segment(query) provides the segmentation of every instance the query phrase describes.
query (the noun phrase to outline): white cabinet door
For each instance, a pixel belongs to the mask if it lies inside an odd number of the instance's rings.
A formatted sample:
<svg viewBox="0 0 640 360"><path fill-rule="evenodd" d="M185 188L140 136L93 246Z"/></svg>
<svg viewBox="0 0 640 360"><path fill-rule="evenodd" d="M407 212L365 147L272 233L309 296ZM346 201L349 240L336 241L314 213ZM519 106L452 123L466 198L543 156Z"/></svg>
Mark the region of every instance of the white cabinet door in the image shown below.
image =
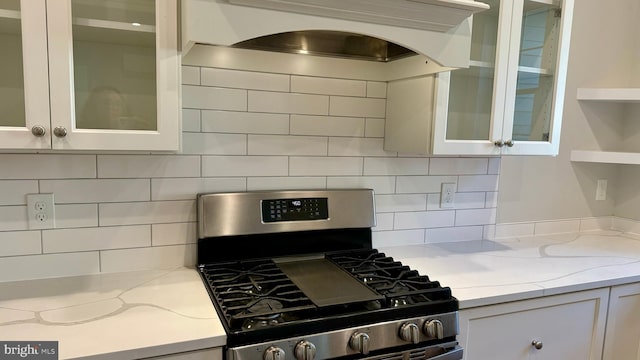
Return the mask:
<svg viewBox="0 0 640 360"><path fill-rule="evenodd" d="M460 322L461 332L459 339L464 350L464 360L517 360L522 359L555 360L596 360L601 358L603 345L608 296L608 289L594 290L476 308L460 310Z"/></svg>
<svg viewBox="0 0 640 360"><path fill-rule="evenodd" d="M4 50L0 60L0 148L17 148L46 149L51 147L47 55L46 10L45 0L5 0L0 3L0 47Z"/></svg>
<svg viewBox="0 0 640 360"><path fill-rule="evenodd" d="M636 360L640 359L640 283L612 287L610 298L603 360Z"/></svg>
<svg viewBox="0 0 640 360"><path fill-rule="evenodd" d="M558 155L560 133L573 7L573 0L552 1L542 0L518 0L512 1L486 0L492 9L474 15L470 68L438 74L436 85L437 105L435 114L433 154L508 155Z"/></svg>
<svg viewBox="0 0 640 360"><path fill-rule="evenodd" d="M179 72L177 17L177 0L147 0L135 1L117 0L106 2L82 0L47 0L49 65L51 101L52 148L58 149L123 150L178 150L180 137Z"/></svg>
<svg viewBox="0 0 640 360"><path fill-rule="evenodd" d="M180 139L180 61L178 51L177 0L143 0L135 1L117 0L105 2L85 0L4 0L0 6L0 44L4 49L0 74L0 149L126 150L163 151L179 151Z"/></svg>

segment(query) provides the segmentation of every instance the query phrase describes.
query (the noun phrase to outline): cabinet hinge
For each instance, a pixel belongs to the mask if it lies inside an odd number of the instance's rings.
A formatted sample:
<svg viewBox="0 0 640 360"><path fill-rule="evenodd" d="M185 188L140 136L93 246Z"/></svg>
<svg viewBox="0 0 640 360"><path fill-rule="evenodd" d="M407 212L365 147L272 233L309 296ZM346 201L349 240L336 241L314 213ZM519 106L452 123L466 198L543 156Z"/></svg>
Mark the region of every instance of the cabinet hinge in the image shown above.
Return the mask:
<svg viewBox="0 0 640 360"><path fill-rule="evenodd" d="M554 13L554 17L556 18L560 18L561 16L562 10L560 9L555 9Z"/></svg>

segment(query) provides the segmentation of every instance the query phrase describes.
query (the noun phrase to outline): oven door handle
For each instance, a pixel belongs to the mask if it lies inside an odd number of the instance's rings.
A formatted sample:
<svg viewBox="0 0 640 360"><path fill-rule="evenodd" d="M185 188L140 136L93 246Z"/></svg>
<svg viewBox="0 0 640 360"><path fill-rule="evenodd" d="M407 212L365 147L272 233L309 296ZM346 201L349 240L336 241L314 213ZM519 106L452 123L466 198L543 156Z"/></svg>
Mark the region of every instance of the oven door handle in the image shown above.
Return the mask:
<svg viewBox="0 0 640 360"><path fill-rule="evenodd" d="M463 352L463 348L459 346L454 346L456 347L451 350L450 350L445 353L431 357L425 358L425 360L461 360L462 358Z"/></svg>

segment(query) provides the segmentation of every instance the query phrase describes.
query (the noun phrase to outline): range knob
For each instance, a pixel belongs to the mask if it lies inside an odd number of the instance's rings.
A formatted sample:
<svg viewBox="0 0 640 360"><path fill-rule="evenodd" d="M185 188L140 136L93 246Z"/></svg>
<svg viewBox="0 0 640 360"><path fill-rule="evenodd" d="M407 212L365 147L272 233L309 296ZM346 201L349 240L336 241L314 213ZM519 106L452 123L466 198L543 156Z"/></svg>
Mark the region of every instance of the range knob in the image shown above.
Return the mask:
<svg viewBox="0 0 640 360"><path fill-rule="evenodd" d="M316 353L316 348L314 344L306 340L302 340L296 344L294 351L295 357L298 360L314 360Z"/></svg>
<svg viewBox="0 0 640 360"><path fill-rule="evenodd" d="M419 326L414 323L404 323L400 328L399 337L404 341L410 342L416 345L419 341Z"/></svg>
<svg viewBox="0 0 640 360"><path fill-rule="evenodd" d="M275 346L270 346L272 347L267 348L264 353L263 356L263 360L284 360L285 356L285 352L284 350L280 348Z"/></svg>
<svg viewBox="0 0 640 360"><path fill-rule="evenodd" d="M351 349L365 355L369 353L370 338L368 334L363 332L355 332L351 337L349 341L349 345Z"/></svg>
<svg viewBox="0 0 640 360"><path fill-rule="evenodd" d="M424 325L424 330L423 330L428 337L438 339L443 339L444 335L443 326L440 320L432 319L434 320L427 320Z"/></svg>

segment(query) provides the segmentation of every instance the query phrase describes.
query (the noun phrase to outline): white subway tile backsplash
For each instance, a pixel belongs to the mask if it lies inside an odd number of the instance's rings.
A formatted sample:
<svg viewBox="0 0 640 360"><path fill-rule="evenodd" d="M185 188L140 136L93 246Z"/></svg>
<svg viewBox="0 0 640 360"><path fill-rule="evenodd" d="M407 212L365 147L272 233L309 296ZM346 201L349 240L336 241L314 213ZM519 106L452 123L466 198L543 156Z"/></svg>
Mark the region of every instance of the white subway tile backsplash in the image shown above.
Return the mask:
<svg viewBox="0 0 640 360"><path fill-rule="evenodd" d="M489 209L476 209L456 210L455 222L455 226L466 226L491 224L495 224L496 220L496 208L491 208Z"/></svg>
<svg viewBox="0 0 640 360"><path fill-rule="evenodd" d="M247 111L247 90L198 86L182 85L182 107L192 109L209 109L222 110Z"/></svg>
<svg viewBox="0 0 640 360"><path fill-rule="evenodd" d="M386 114L386 100L384 99L367 98L351 97L331 96L329 112L330 115L339 116L365 117L378 118L384 118Z"/></svg>
<svg viewBox="0 0 640 360"><path fill-rule="evenodd" d="M247 135L243 134L228 134L206 133L183 133L182 154L201 154L224 155L245 155L247 152Z"/></svg>
<svg viewBox="0 0 640 360"><path fill-rule="evenodd" d="M507 223L505 224L496 224L495 233L495 239L512 238L524 236L534 236L534 223Z"/></svg>
<svg viewBox="0 0 640 360"><path fill-rule="evenodd" d="M580 226L580 231L590 231L599 230L612 229L613 221L613 217L609 216L605 216L603 217L585 218L581 219Z"/></svg>
<svg viewBox="0 0 640 360"><path fill-rule="evenodd" d="M218 192L246 191L247 187L245 177L229 177L227 178L177 178L155 179L151 179L151 200L196 200L197 193Z"/></svg>
<svg viewBox="0 0 640 360"><path fill-rule="evenodd" d="M289 160L289 175L294 176L321 176L325 175L329 176L350 175L362 175L362 157L291 157Z"/></svg>
<svg viewBox="0 0 640 360"><path fill-rule="evenodd" d="M373 189L376 195L383 194L393 194L394 192L396 181L395 177L391 176L357 176L343 177L337 176L339 177L327 177L327 188L331 189L340 188L369 188Z"/></svg>
<svg viewBox="0 0 640 360"><path fill-rule="evenodd" d="M24 255L39 254L42 252L41 245L41 235L40 231L17 231L13 232L0 232L0 258L4 257Z"/></svg>
<svg viewBox="0 0 640 360"><path fill-rule="evenodd" d="M373 247L378 248L391 247L395 246L423 244L425 240L425 229L417 229L413 230L405 230L383 231L372 232L372 239Z"/></svg>
<svg viewBox="0 0 640 360"><path fill-rule="evenodd" d="M382 231L393 230L394 213L377 213L376 216L376 226L372 227L372 231Z"/></svg>
<svg viewBox="0 0 640 360"><path fill-rule="evenodd" d="M270 135L248 135L248 155L327 155L327 137L299 136Z"/></svg>
<svg viewBox="0 0 640 360"><path fill-rule="evenodd" d="M498 205L498 192L486 192L485 205L486 208L496 208Z"/></svg>
<svg viewBox="0 0 640 360"><path fill-rule="evenodd" d="M98 226L98 204L61 204L56 206L56 228L68 228L91 227Z"/></svg>
<svg viewBox="0 0 640 360"><path fill-rule="evenodd" d="M291 115L291 135L307 135L330 136L340 136L363 137L365 133L365 121L363 118L346 117L319 116L303 115Z"/></svg>
<svg viewBox="0 0 640 360"><path fill-rule="evenodd" d="M400 212L395 214L394 229L410 229L425 228L448 227L454 226L455 215L455 211L450 210L448 211L443 211L429 212L425 211L413 212Z"/></svg>
<svg viewBox="0 0 640 360"><path fill-rule="evenodd" d="M432 158L429 167L429 175L458 175L481 174L487 174L488 164L488 158Z"/></svg>
<svg viewBox="0 0 640 360"><path fill-rule="evenodd" d="M326 189L326 177L292 177L253 177L247 178L247 190L251 191L258 190L276 190L299 189Z"/></svg>
<svg viewBox="0 0 640 360"><path fill-rule="evenodd" d="M383 148L383 139L373 138L336 137L331 137L329 140L329 156L394 156L398 153L385 151Z"/></svg>
<svg viewBox="0 0 640 360"><path fill-rule="evenodd" d="M426 194L393 195L378 194L375 197L376 212L382 213L389 212L418 211L423 211L427 210L427 198Z"/></svg>
<svg viewBox="0 0 640 360"><path fill-rule="evenodd" d="M209 132L231 133L252 134L289 134L289 114L276 114L248 112L219 111L209 110L202 110L202 132Z"/></svg>
<svg viewBox="0 0 640 360"><path fill-rule="evenodd" d="M98 155L98 163L97 165L99 178L138 178L161 177L196 177L200 176L200 156L174 155Z"/></svg>
<svg viewBox="0 0 640 360"><path fill-rule="evenodd" d="M501 158L499 157L492 157L488 158L489 163L488 166L488 174L491 174L495 175L499 174L500 170Z"/></svg>
<svg viewBox="0 0 640 360"><path fill-rule="evenodd" d="M197 223L193 222L187 223L156 224L152 224L152 246L179 245L196 243L198 239L197 230Z"/></svg>
<svg viewBox="0 0 640 360"><path fill-rule="evenodd" d="M202 175L206 177L227 176L284 176L288 175L288 158L285 156L202 156Z"/></svg>
<svg viewBox="0 0 640 360"><path fill-rule="evenodd" d="M46 154L0 154L0 164L2 164L2 171L0 171L0 179L55 179L78 178L96 178L96 155L78 155L66 154L62 155Z"/></svg>
<svg viewBox="0 0 640 360"><path fill-rule="evenodd" d="M539 222L535 223L534 228L534 235L543 235L563 233L577 233L580 229L580 219L570 219L572 220L551 221L547 221Z"/></svg>
<svg viewBox="0 0 640 360"><path fill-rule="evenodd" d="M0 154L0 281L106 272L195 265L197 230L195 205L197 193L286 189L371 188L375 191L377 212L372 244L377 247L445 241L469 241L501 235L505 228L495 224L500 157L444 157L388 152L383 150L387 88L387 82L300 76L295 75L182 66L182 119L183 141L181 154L106 153L98 154ZM56 201L56 229L28 231L24 194L54 192ZM455 208L449 209L438 208L442 182L457 182ZM590 227L598 222L581 221L582 227ZM619 221L613 226L633 227ZM546 225L536 226L536 234ZM532 236L534 229L532 224L528 230Z"/></svg>
<svg viewBox="0 0 640 360"><path fill-rule="evenodd" d="M185 266L191 267L195 265L196 259L196 246L193 244L185 245L159 246L133 249L105 250L100 252L101 268L102 272L114 272L131 271L153 269L168 269Z"/></svg>
<svg viewBox="0 0 640 360"><path fill-rule="evenodd" d="M387 83L385 82L367 81L367 92L366 96L370 98L386 98L387 92Z"/></svg>
<svg viewBox="0 0 640 360"><path fill-rule="evenodd" d="M182 84L195 85L200 85L200 69L199 67L189 66L182 66Z"/></svg>
<svg viewBox="0 0 640 360"><path fill-rule="evenodd" d="M364 175L427 175L429 172L429 158L401 158L394 157L390 158L364 158Z"/></svg>
<svg viewBox="0 0 640 360"><path fill-rule="evenodd" d="M42 193L54 193L56 204L71 203L123 202L132 201L146 201L150 200L150 181L147 179L89 179L85 180L41 180L40 187Z"/></svg>
<svg viewBox="0 0 640 360"><path fill-rule="evenodd" d="M454 196L454 204L453 209L472 209L485 208L485 193L481 192L465 193L457 192ZM452 208L440 208L440 194L428 194L427 210L449 210Z"/></svg>
<svg viewBox="0 0 640 360"><path fill-rule="evenodd" d="M77 253L68 253L54 254L34 255L0 258L0 281L11 281L35 279L69 276L84 274L92 274L100 272L100 264L98 252L81 252Z"/></svg>
<svg viewBox="0 0 640 360"><path fill-rule="evenodd" d="M462 175L464 176L459 176L458 191L462 192L481 191L493 192L498 191L498 175Z"/></svg>
<svg viewBox="0 0 640 360"><path fill-rule="evenodd" d="M201 77L202 85L209 86L232 88L289 92L290 75L254 72L250 71L245 71L203 67L201 70Z"/></svg>
<svg viewBox="0 0 640 360"><path fill-rule="evenodd" d="M151 229L150 225L141 225L137 226L124 226L70 229L48 230L44 230L42 235L43 253L76 252L96 250L144 247L151 246Z"/></svg>
<svg viewBox="0 0 640 360"><path fill-rule="evenodd" d="M365 137L380 137L378 138L384 137L385 125L385 120L376 118L367 118L365 121Z"/></svg>
<svg viewBox="0 0 640 360"><path fill-rule="evenodd" d="M99 220L100 226L128 225L163 223L182 222L189 222L196 221L196 204L195 200L188 200L186 201L161 201L130 203L99 204Z"/></svg>
<svg viewBox="0 0 640 360"><path fill-rule="evenodd" d="M457 182L458 177L454 176L398 176L396 190L397 193L441 193L441 183L453 183ZM457 191L460 191L459 186Z"/></svg>
<svg viewBox="0 0 640 360"><path fill-rule="evenodd" d="M0 206L0 219L2 219L0 222L0 231L26 230L28 229L27 218L27 210L26 206Z"/></svg>
<svg viewBox="0 0 640 360"><path fill-rule="evenodd" d="M322 95L315 95L291 93L285 93L258 91L248 91L248 111L255 112L280 113L318 115L328 115L329 107L329 97Z"/></svg>
<svg viewBox="0 0 640 360"><path fill-rule="evenodd" d="M38 182L35 180L0 180L0 206L5 205L22 205L26 204L26 194L33 193L38 193Z"/></svg>
<svg viewBox="0 0 640 360"><path fill-rule="evenodd" d="M196 109L182 109L182 130L186 132L201 132L201 111Z"/></svg>
<svg viewBox="0 0 640 360"><path fill-rule="evenodd" d="M483 240L483 226L463 226L459 227L439 228L430 229L426 229L426 243L458 242L465 241L472 241Z"/></svg>
<svg viewBox="0 0 640 360"><path fill-rule="evenodd" d="M359 80L350 80L330 78L313 77L303 76L291 76L291 92L300 93L353 96L357 96L362 97L366 96L366 82Z"/></svg>

